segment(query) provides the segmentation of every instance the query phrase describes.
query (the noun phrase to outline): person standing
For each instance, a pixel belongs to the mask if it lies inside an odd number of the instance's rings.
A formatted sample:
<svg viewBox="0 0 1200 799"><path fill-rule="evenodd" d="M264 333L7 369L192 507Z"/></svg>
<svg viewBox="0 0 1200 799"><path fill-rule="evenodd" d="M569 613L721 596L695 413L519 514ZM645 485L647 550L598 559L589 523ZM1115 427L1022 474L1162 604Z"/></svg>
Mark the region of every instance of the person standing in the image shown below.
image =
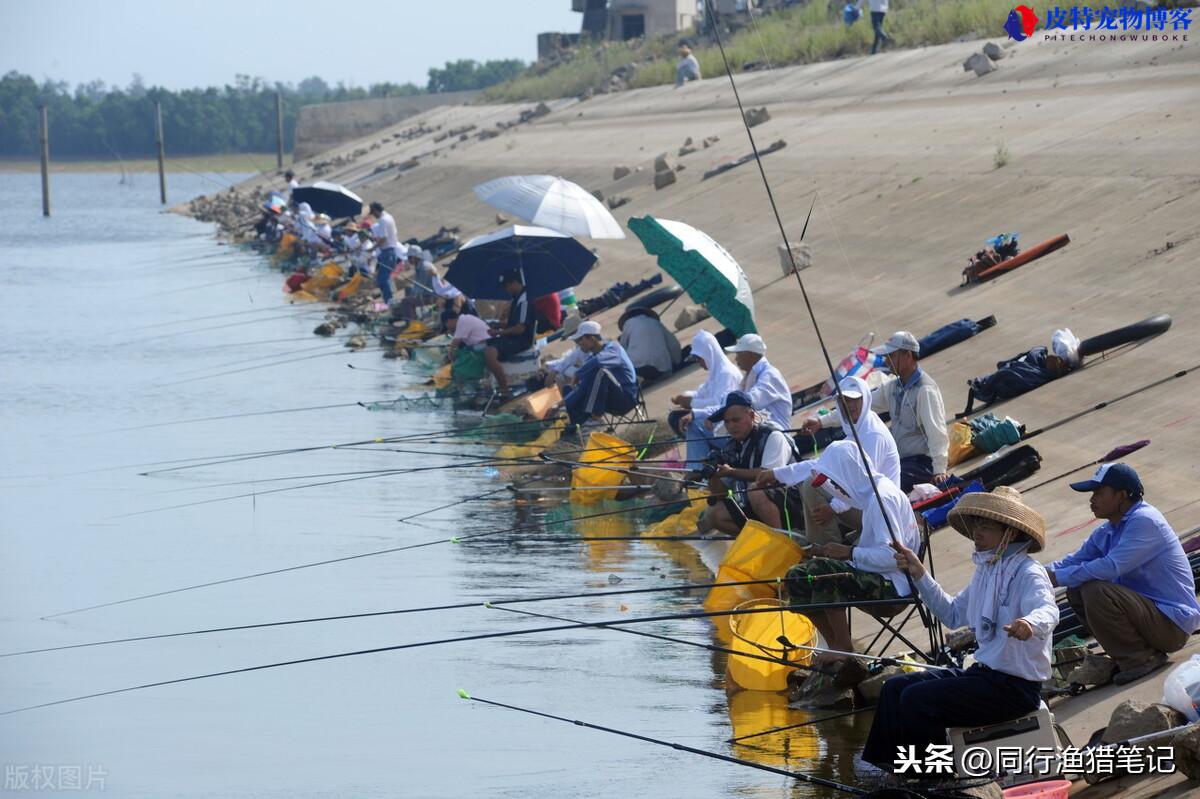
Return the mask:
<svg viewBox="0 0 1200 799"><path fill-rule="evenodd" d="M765 416L767 420L781 430L789 430L792 410L792 396L787 384L780 371L771 365L765 357L766 345L761 336L754 334L745 334L732 346L724 350L734 355L734 361L744 374L741 389L752 398L754 409Z"/></svg>
<svg viewBox="0 0 1200 799"><path fill-rule="evenodd" d="M892 39L883 29L884 19L888 11L888 0L857 0L856 7L861 10L865 2L869 5L870 15L874 38L870 54L875 54L880 47L891 43Z"/></svg>
<svg viewBox="0 0 1200 799"><path fill-rule="evenodd" d="M370 214L377 219L372 228L377 248L375 278L377 286L381 292L385 303L390 304L393 295L392 274L400 255L400 247L395 220L384 208L382 204L376 201L369 205Z"/></svg>
<svg viewBox="0 0 1200 799"><path fill-rule="evenodd" d="M1125 463L1102 464L1090 480L1070 484L1073 491L1092 492L1090 508L1096 518L1105 520L1076 552L1049 565L1048 570L1053 585L1067 587L1067 600L1084 628L1093 635L1118 668L1113 681L1123 685L1146 676L1169 662L1166 654L1181 649L1200 626L1200 610L1192 570L1178 536L1158 509L1143 500L1144 488L1136 471Z"/></svg>

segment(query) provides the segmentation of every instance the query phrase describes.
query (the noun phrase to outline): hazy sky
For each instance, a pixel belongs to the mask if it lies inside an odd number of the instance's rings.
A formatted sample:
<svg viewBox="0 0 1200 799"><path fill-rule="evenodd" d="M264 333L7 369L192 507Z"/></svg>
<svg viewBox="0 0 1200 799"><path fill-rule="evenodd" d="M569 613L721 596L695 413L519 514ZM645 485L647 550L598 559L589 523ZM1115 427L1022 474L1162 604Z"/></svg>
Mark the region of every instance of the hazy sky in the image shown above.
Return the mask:
<svg viewBox="0 0 1200 799"><path fill-rule="evenodd" d="M315 74L330 83L363 86L386 81L426 84L428 67L467 57L480 61L504 58L536 59L536 33L548 31L579 31L583 15L571 11L571 0L379 0L372 2L206 0L196 3L171 0L92 0L0 0L0 73L15 69L39 80L50 78L75 84L97 79L125 87L137 71L146 83L174 89L232 83L237 73L294 83Z"/></svg>

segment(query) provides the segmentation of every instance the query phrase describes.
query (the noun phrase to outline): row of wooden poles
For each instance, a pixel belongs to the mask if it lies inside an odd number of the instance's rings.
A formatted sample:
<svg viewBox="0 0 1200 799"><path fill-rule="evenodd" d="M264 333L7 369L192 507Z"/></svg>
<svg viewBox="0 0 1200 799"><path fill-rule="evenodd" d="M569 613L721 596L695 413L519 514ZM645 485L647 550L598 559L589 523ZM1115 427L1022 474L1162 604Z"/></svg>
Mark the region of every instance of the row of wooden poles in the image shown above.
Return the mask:
<svg viewBox="0 0 1200 799"><path fill-rule="evenodd" d="M39 132L43 215L49 217L51 213L49 169L50 164L49 153L49 126L47 105L40 105L39 110ZM161 103L155 102L155 134L160 192L160 201L164 206L167 202L167 195L165 169L165 147L163 129ZM283 111L282 96L280 92L276 93L277 168L282 169L284 152L283 137Z"/></svg>

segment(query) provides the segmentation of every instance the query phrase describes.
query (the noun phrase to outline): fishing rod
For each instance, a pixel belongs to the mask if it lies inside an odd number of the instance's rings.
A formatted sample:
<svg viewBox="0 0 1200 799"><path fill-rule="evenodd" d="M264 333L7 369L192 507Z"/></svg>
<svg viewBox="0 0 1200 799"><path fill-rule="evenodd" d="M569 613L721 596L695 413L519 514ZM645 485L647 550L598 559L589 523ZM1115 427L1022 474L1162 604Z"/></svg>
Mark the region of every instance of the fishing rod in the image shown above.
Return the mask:
<svg viewBox="0 0 1200 799"><path fill-rule="evenodd" d="M394 371L374 368L361 367L357 367L347 362L346 366L351 369L357 371L386 374L395 377L402 376L398 371Z"/></svg>
<svg viewBox="0 0 1200 799"><path fill-rule="evenodd" d="M281 352L277 351L268 354L251 357L232 362L223 363L175 372L172 376L176 377L196 374L212 370L251 364L287 355L296 355L321 351L330 354L345 353L345 344L341 341L326 341L309 347L302 347Z"/></svg>
<svg viewBox="0 0 1200 799"><path fill-rule="evenodd" d="M61 612L42 617L44 620L91 610L224 584L354 560L447 543L456 543L477 538L545 528L557 524L562 524L638 511L648 510L679 505L681 501L670 501L610 511L600 512L549 524L540 523L519 525L513 527L444 538L372 551L280 568L141 595ZM711 497L699 497L696 502L704 500ZM711 495L712 498L720 498L724 495ZM751 487L747 490L766 490Z"/></svg>
<svg viewBox="0 0 1200 799"><path fill-rule="evenodd" d="M109 332L114 334L135 332L167 326L182 324L187 324L221 318L265 313L280 314L284 316L296 314L298 309L294 306L274 306L272 307L256 308L190 318L186 319L178 319L154 323L131 328L125 328Z"/></svg>
<svg viewBox="0 0 1200 799"><path fill-rule="evenodd" d="M130 513L120 514L108 518L125 518L215 503L292 491L401 474L408 474L449 469L480 466L507 465L503 459L488 458L475 463L459 464L447 464L425 467L416 467L384 471L340 479L252 492L229 496L213 498L175 505L149 509Z"/></svg>
<svg viewBox="0 0 1200 799"><path fill-rule="evenodd" d="M1100 410L1176 379L1186 376L1200 370L1200 364L1176 372L1164 378L1159 379L1114 398L1100 403L1051 423L1043 427L1026 434L1022 439L1022 441L1057 428L1096 411Z"/></svg>
<svg viewBox="0 0 1200 799"><path fill-rule="evenodd" d="M810 606L785 606L780 607L735 609L718 611L702 611L620 619L582 624L566 624L473 634L449 638L428 640L320 655L157 681L71 697L0 711L0 716L152 688L232 675L345 658L450 644L574 630L601 626L634 624L747 615L766 612L798 611Z"/></svg>
<svg viewBox="0 0 1200 799"><path fill-rule="evenodd" d="M282 360L269 363L235 369L163 383L153 384L157 387L168 387L203 380L283 365L334 355L344 355L340 347L337 351L321 353Z"/></svg>
<svg viewBox="0 0 1200 799"><path fill-rule="evenodd" d="M278 321L276 317L245 320L195 329L168 332L126 341L116 342L113 346L120 346L143 343L173 337L230 328ZM325 311L320 309L298 311L293 318L298 319L308 317L325 316Z"/></svg>
<svg viewBox="0 0 1200 799"><path fill-rule="evenodd" d="M823 670L810 665L768 655L742 651L726 647L638 630L599 625L597 629L605 629L667 642L695 647L717 653L740 656L752 659L823 674L828 674ZM584 625L589 624L575 619L514 608L493 606L485 603L485 607L531 617Z"/></svg>
<svg viewBox="0 0 1200 799"><path fill-rule="evenodd" d="M858 796L866 796L868 791L863 789L796 771L792 771L732 756L605 726L568 718L470 695L464 690L460 689L457 694L463 699L545 718L641 741L725 762L741 765L779 775L785 776L820 787L827 788Z"/></svg>
<svg viewBox="0 0 1200 799"><path fill-rule="evenodd" d="M2 658L117 644L237 631L398 615L476 608L486 605L496 606L576 599L592 599L613 596L705 590L720 587L736 587L752 585L779 585L780 578L757 580L692 584L554 594L468 602L345 614L197 629L175 632L145 635L2 653Z"/></svg>
<svg viewBox="0 0 1200 799"><path fill-rule="evenodd" d="M184 419L99 431L95 435L134 431L169 426L181 425L262 416L356 407L361 405L361 402L348 402L291 408L246 412L213 416Z"/></svg>
<svg viewBox="0 0 1200 799"><path fill-rule="evenodd" d="M1149 445L1152 441L1147 439L1116 447L1097 460L1089 462L1044 480L1021 490L1023 494L1093 466L1119 460Z"/></svg>
<svg viewBox="0 0 1200 799"><path fill-rule="evenodd" d="M865 711L875 709L876 705L870 705L849 710L793 724L775 727L755 733L726 739L725 743L740 744L747 740L816 724L823 722L847 717L861 713Z"/></svg>

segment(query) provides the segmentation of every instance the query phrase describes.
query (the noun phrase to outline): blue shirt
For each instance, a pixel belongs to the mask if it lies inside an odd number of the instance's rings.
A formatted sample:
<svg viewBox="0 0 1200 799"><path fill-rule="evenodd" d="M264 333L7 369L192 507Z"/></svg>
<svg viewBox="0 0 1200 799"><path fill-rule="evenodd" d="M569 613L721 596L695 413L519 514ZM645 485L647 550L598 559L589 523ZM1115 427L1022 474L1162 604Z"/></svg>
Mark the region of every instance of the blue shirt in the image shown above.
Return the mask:
<svg viewBox="0 0 1200 799"><path fill-rule="evenodd" d="M632 362L623 347L615 341L606 341L601 350L587 358L576 374L576 385L568 395L578 391L590 391L591 383L597 373L602 369L608 369L619 385L622 393L631 401L635 401L638 394L637 376Z"/></svg>
<svg viewBox="0 0 1200 799"><path fill-rule="evenodd" d="M1177 535L1157 508L1139 500L1122 518L1116 526L1106 522L1097 527L1078 551L1049 565L1059 586L1072 587L1097 580L1115 583L1149 598L1162 613L1189 635L1200 628L1200 605L1197 601L1195 583L1189 562Z"/></svg>

